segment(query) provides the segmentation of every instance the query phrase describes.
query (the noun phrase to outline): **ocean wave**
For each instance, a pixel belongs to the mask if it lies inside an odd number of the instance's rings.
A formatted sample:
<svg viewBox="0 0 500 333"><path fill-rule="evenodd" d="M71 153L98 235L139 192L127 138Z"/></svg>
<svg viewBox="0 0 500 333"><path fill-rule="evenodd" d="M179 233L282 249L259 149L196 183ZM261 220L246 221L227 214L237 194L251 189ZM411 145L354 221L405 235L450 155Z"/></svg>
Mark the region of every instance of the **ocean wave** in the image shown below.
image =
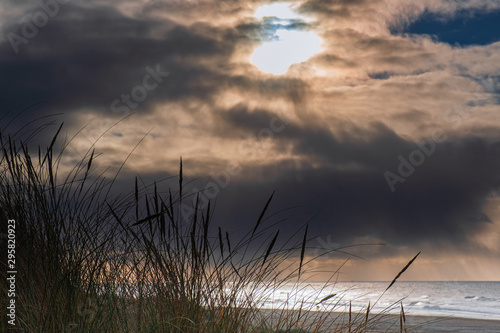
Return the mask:
<svg viewBox="0 0 500 333"><path fill-rule="evenodd" d="M477 298L478 301L495 302L500 302L500 298L495 298L482 296Z"/></svg>

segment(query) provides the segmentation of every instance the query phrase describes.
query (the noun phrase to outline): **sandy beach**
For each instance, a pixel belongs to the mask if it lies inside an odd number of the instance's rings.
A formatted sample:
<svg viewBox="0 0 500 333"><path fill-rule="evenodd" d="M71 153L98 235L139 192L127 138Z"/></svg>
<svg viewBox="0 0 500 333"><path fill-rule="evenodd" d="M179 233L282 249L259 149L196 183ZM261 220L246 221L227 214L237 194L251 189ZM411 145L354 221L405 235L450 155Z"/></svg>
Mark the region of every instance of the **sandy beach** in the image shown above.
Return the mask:
<svg viewBox="0 0 500 333"><path fill-rule="evenodd" d="M410 332L453 332L462 333L469 332L496 333L500 332L500 321L494 320L484 320L460 318L427 317L423 316L406 316L407 322L406 320L407 327L410 328Z"/></svg>
<svg viewBox="0 0 500 333"><path fill-rule="evenodd" d="M409 332L419 333L440 332L469 333L476 332L487 333L500 332L500 321L492 320L483 320L462 318L415 316L406 316L406 327ZM399 323L399 316L395 315L385 315L383 319L368 332L400 332Z"/></svg>
<svg viewBox="0 0 500 333"><path fill-rule="evenodd" d="M485 320L449 317L417 316L407 315L405 325L407 332L414 333L444 332L463 333L479 332L484 333L500 333L500 321L496 320ZM379 315L373 314L370 318L367 331L375 333L382 332L400 332L400 319L398 315L390 314ZM325 315L321 330L329 331L346 325L348 321L348 315L343 313L332 313ZM314 329L314 325L310 327L308 324L316 323L316 312L311 312L307 314L302 314L302 318L306 318L304 327ZM269 321L274 322L281 319L278 313L272 313L271 310L262 310L263 316L267 322ZM355 320L356 314L353 314L353 320L358 322L363 322L364 318L364 314L359 314ZM293 317L297 314L294 310Z"/></svg>

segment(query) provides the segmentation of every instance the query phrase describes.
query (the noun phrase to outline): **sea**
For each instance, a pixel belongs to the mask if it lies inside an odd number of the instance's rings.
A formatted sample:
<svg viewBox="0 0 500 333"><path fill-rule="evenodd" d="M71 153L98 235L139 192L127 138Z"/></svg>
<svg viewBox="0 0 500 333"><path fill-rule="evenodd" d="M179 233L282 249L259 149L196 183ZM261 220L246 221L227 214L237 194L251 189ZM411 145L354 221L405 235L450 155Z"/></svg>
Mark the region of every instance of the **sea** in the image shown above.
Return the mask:
<svg viewBox="0 0 500 333"><path fill-rule="evenodd" d="M326 284L322 283L294 283L284 284L276 288L264 288L260 290L257 305L264 309L280 309L285 308L292 309L300 307L314 311L330 311L341 312L348 311L350 305L352 312L365 312L370 303L370 313L386 313L399 315L402 306L406 315L448 317L490 320L500 320L500 282L397 282L386 291L390 282L339 282Z"/></svg>

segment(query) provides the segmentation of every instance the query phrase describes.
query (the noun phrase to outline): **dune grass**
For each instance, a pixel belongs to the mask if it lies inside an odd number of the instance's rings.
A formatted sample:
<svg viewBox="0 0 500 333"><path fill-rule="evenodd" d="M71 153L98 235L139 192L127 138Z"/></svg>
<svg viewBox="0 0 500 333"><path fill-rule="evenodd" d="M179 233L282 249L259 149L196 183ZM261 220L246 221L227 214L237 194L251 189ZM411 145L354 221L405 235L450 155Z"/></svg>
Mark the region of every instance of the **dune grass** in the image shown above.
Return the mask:
<svg viewBox="0 0 500 333"><path fill-rule="evenodd" d="M311 261L306 259L308 237L306 224L301 231L300 242L281 241L278 230L270 234L265 219L273 194L269 197L252 228L242 237L235 239L212 221L213 209L210 203L202 208L200 202L185 194L182 161L179 168L178 187L172 191L159 188L159 184L143 185L137 178L129 194L112 195L113 179L106 178L92 166L97 155L91 150L68 172L60 172L60 162L64 151L54 153L60 128L50 145L33 153L27 143L1 135L0 186L0 207L1 233L6 233L5 221L16 219L16 305L17 319L15 329L24 332L309 332L365 332L370 330L382 316L370 314L370 304L363 315L348 312L348 320L330 320L331 313L319 312L300 304L292 306L293 310L264 311L259 306L266 293L292 282L299 288L300 279ZM1 305L1 330L12 329L6 322L5 306ZM401 307L401 320L394 331L405 331L404 313ZM7 268L2 256L1 281L5 284ZM2 287L2 299L6 299L6 289Z"/></svg>

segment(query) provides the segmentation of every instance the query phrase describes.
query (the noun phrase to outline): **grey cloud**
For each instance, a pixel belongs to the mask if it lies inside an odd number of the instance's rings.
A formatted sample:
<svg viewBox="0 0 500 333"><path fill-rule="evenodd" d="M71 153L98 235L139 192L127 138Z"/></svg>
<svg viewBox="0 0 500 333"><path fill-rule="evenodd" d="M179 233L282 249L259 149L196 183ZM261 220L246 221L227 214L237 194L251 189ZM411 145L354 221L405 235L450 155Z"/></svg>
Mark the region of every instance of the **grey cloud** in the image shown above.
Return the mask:
<svg viewBox="0 0 500 333"><path fill-rule="evenodd" d="M450 244L468 246L468 236L472 232L491 222L481 209L488 196L500 188L500 142L475 137L457 138L444 143L432 143L435 149L415 171L401 183L396 184L396 193L391 193L383 172L390 171L397 174L401 156L407 160L412 152L419 148L419 143L403 139L383 124L373 124L369 130L346 125L343 132L333 133L328 129L315 125L288 123L284 131L275 134L273 139L277 145L293 145L294 156L302 156L304 163L298 165L296 161L283 161L242 172L256 175L256 179L266 179L262 182L244 183L235 182L222 192L219 203L229 199L227 220L231 220L246 209L250 211L251 207L238 208L238 211L231 211L231 202L245 202L241 196L258 197L276 190L277 206L283 208L298 205L304 208L290 214L300 216L304 220L317 213L315 231L324 235L330 233L346 242L360 236L376 237L394 245ZM253 134L268 125L275 113L264 110L248 110L241 105L224 114L224 119L234 127ZM321 167L313 167L319 160Z"/></svg>
<svg viewBox="0 0 500 333"><path fill-rule="evenodd" d="M147 66L155 67L159 63L162 70L172 72L172 77L159 87L152 98L148 98L141 106L146 109L148 104L167 99L178 99L188 95L203 98L209 96L216 88L210 83L217 79L217 74L196 64L196 58L219 56L223 59L231 53L232 46L200 34L196 30L174 25L170 21L161 24L173 26L162 38L153 38L150 31L160 24L154 21L146 21L126 17L111 8L85 8L69 5L38 34L18 55L14 54L7 40L0 46L2 78L0 86L5 95L1 107L19 111L24 106L43 100L51 110L59 110L70 111L75 108L90 107L108 111L113 100L142 82ZM211 82L207 84L205 77L211 77Z"/></svg>
<svg viewBox="0 0 500 333"><path fill-rule="evenodd" d="M338 128L338 132L334 133L330 129L312 122L310 123L304 122L300 124L291 122L286 119L281 119L287 123L284 131L275 134L274 138L280 145L285 146L292 143L294 155L317 159L327 164L346 164L355 163L360 165L372 167L381 164L393 157L396 151L406 151L413 148L414 144L401 138L392 130L381 123L373 123L370 129L361 129L354 124L339 120L336 120L335 128ZM262 109L250 110L242 104L231 109L220 113L221 119L228 123L229 130L224 132L238 136L238 132L245 134L256 134L263 128L269 127L270 121L281 116L269 110Z"/></svg>
<svg viewBox="0 0 500 333"><path fill-rule="evenodd" d="M184 27L167 20L162 22L130 18L111 8L104 7L86 8L69 5L42 30L38 36L22 49L18 55L14 54L8 42L4 42L0 47L2 76L0 87L5 93L1 107L16 111L40 101L45 102L39 112L72 112L82 108L92 108L111 115L110 106L115 99L120 99L121 94L130 94L131 89L141 83L147 72L145 68L149 66L154 68L158 63L162 71L167 71L171 74L140 104L138 111L147 112L150 106L163 101L182 103L187 97L207 103L216 97L217 92L224 89L238 89L246 92L250 90L265 96L283 96L296 103L300 102L305 93L305 83L297 79L270 78L255 81L245 76L227 74L227 60L234 50L236 43L256 43L255 33L261 28L255 24L243 24L233 28L221 29L202 24ZM152 37L152 30L161 25L170 28L162 37Z"/></svg>
<svg viewBox="0 0 500 333"><path fill-rule="evenodd" d="M346 18L351 16L351 11L369 3L365 0L356 0L352 1L338 0L334 1L322 0L309 0L300 6L299 10L305 13L313 13L332 18L333 17L339 17Z"/></svg>
<svg viewBox="0 0 500 333"><path fill-rule="evenodd" d="M297 206L301 206L289 212L291 216L297 218L287 230L294 230L309 217L318 214L311 226L315 233L324 235L331 234L345 245L361 236L372 236L394 245L403 246L422 246L429 243L437 247L444 244L467 248L469 234L474 230L480 230L490 220L482 211L482 206L490 193L500 186L500 147L498 143L491 144L481 139L470 138L441 146L405 183L401 184L396 193L391 193L382 175L385 169L376 165L370 169L341 169L333 167L292 169L293 163L263 167L260 171L269 174L262 183L233 183L218 196L219 208L223 205L224 215L222 220L233 221L237 219L251 226L252 220L245 217L257 206L245 204L245 197L261 198L276 190L276 201L272 207L277 210ZM379 145L379 151L373 151L374 156L387 149L382 155L395 157L380 164L392 164L397 167L397 155L402 153L393 146L385 148ZM338 150L332 148L332 156Z"/></svg>

